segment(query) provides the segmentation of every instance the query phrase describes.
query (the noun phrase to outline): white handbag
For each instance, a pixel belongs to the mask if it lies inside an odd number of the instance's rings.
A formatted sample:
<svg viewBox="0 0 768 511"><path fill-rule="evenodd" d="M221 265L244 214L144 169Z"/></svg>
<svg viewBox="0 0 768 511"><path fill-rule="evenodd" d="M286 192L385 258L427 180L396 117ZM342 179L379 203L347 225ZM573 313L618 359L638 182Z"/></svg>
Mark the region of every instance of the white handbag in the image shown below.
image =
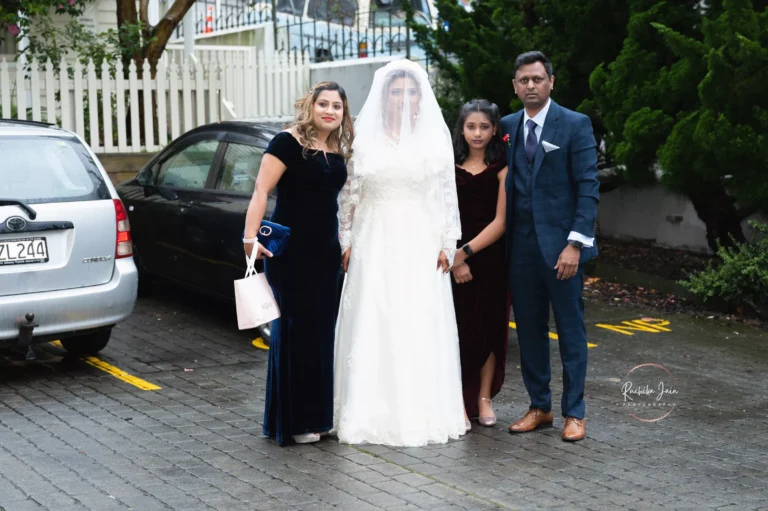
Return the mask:
<svg viewBox="0 0 768 511"><path fill-rule="evenodd" d="M251 257L246 256L247 270L244 278L234 281L237 317L239 330L251 329L270 322L280 317L280 311L265 274L256 272L255 265L257 251L255 246Z"/></svg>

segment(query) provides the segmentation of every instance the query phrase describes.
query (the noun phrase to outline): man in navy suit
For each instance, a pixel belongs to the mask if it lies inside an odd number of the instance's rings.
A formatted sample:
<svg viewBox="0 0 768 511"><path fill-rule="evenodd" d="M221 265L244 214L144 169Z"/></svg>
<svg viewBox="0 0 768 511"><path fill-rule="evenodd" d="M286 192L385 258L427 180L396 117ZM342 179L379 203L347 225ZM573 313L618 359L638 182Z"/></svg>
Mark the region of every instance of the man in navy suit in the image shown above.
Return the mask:
<svg viewBox="0 0 768 511"><path fill-rule="evenodd" d="M551 62L541 52L527 52L516 58L514 87L524 106L523 110L502 119L501 126L507 148L508 173L506 182L507 204L507 226L506 237L512 302L520 348L522 376L531 400L530 408L526 415L508 428L513 433L527 432L553 423L549 334L548 327L550 304L554 314L563 369L562 415L565 419L562 438L567 441L582 440L586 434L584 394L587 362L587 342L582 295L585 262L596 256L595 233L599 192L596 144L590 118L560 106L549 98L555 82Z"/></svg>

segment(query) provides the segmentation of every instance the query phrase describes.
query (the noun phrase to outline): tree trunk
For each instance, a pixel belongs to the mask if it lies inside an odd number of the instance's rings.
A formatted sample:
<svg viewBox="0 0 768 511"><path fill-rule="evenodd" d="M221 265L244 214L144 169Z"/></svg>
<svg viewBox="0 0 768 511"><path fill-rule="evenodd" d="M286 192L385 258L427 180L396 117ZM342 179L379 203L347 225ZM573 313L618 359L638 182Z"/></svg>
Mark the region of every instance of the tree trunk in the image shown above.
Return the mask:
<svg viewBox="0 0 768 511"><path fill-rule="evenodd" d="M143 39L150 42L145 44L132 55L123 55L125 71L127 74L131 59L136 60L137 70L137 77L140 81L143 77L143 63L146 58L150 65L151 78L156 79L157 65L173 32L189 9L194 4L195 0L175 0L166 13L156 26L150 26L148 18L148 0L141 0L137 9L136 0L116 0L118 30L127 25L141 23ZM155 141L158 137L158 123L156 107L157 101L156 92L152 92L152 105L154 133ZM140 94L138 100L139 118L140 126L144 127L144 95ZM124 47L128 47L129 43L121 32L119 36ZM127 114L126 122L130 134L131 115ZM140 143L145 143L145 135Z"/></svg>
<svg viewBox="0 0 768 511"><path fill-rule="evenodd" d="M736 209L734 199L728 195L722 187L710 187L687 195L693 204L698 216L706 224L708 246L713 252L717 251L718 243L723 246L732 247L737 243L743 243L747 241L742 229L741 223L744 217Z"/></svg>

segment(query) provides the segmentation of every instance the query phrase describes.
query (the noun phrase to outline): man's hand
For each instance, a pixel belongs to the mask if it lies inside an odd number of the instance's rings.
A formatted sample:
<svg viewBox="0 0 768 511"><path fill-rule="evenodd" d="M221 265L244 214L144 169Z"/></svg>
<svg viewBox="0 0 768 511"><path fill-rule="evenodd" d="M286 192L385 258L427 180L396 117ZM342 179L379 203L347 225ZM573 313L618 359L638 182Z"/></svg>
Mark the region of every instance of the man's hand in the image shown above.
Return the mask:
<svg viewBox="0 0 768 511"><path fill-rule="evenodd" d="M580 257L580 250L572 245L567 245L560 255L557 263L554 269L558 271L556 279L563 280L569 279L577 274Z"/></svg>
<svg viewBox="0 0 768 511"><path fill-rule="evenodd" d="M471 273L470 268L467 264L463 264L457 267L455 265L452 271L456 283L460 284L470 282L473 278Z"/></svg>
<svg viewBox="0 0 768 511"><path fill-rule="evenodd" d="M342 266L345 273L348 272L349 263L351 255L351 246L344 251L344 252L342 256Z"/></svg>

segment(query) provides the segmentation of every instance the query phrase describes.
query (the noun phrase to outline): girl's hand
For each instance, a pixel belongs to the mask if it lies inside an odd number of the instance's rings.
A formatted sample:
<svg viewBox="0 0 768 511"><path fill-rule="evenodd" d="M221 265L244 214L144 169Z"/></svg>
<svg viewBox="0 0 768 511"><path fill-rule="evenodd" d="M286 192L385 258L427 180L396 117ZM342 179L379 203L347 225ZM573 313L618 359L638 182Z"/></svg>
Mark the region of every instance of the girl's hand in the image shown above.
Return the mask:
<svg viewBox="0 0 768 511"><path fill-rule="evenodd" d="M470 282L473 278L471 273L470 268L466 263L461 265L453 268L452 272L456 283L459 284Z"/></svg>
<svg viewBox="0 0 768 511"><path fill-rule="evenodd" d="M463 250L459 249L460 250L457 250L455 255L453 265L450 270L452 270L463 264L467 259L467 255L466 254Z"/></svg>

